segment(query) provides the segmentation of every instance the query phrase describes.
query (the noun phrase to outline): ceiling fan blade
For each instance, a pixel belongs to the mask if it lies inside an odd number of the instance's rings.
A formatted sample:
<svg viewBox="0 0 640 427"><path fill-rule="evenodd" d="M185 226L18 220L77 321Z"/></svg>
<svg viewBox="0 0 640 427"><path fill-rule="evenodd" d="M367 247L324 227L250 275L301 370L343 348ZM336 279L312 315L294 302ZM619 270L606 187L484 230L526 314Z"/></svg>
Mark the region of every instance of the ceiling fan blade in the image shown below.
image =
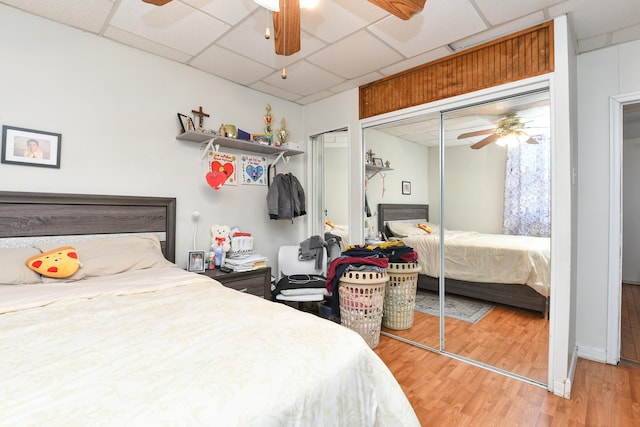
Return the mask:
<svg viewBox="0 0 640 427"><path fill-rule="evenodd" d="M470 148L475 149L479 149L499 139L500 137L499 135L494 133L495 134L493 134L489 136L470 146Z"/></svg>
<svg viewBox="0 0 640 427"><path fill-rule="evenodd" d="M415 14L423 10L426 0L369 0L369 2L374 4L401 19L406 20L410 19Z"/></svg>
<svg viewBox="0 0 640 427"><path fill-rule="evenodd" d="M171 1L172 0L141 0L146 3L151 4L158 6L161 6Z"/></svg>
<svg viewBox="0 0 640 427"><path fill-rule="evenodd" d="M275 51L277 55L281 55L288 56L300 51L300 5L298 0L280 0L280 12L273 12L273 23L274 31Z"/></svg>
<svg viewBox="0 0 640 427"><path fill-rule="evenodd" d="M461 139L478 136L491 134L495 132L496 129L486 129L484 130L476 131L460 134L457 139Z"/></svg>

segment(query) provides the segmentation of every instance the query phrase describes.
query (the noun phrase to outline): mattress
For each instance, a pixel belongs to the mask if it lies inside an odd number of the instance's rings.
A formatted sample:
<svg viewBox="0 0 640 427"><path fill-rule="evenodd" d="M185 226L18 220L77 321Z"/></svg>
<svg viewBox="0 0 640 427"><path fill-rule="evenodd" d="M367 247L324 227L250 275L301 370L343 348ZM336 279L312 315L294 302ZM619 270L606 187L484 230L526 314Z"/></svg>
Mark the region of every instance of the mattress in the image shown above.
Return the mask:
<svg viewBox="0 0 640 427"><path fill-rule="evenodd" d="M470 231L457 231L445 230L445 274L447 278L472 282L511 284L521 284L529 286L542 295L548 297L550 293L550 239L541 237L487 234ZM418 252L421 268L420 273L439 278L440 272L439 257L440 235L435 233L427 235L412 235L401 238L403 242Z"/></svg>
<svg viewBox="0 0 640 427"><path fill-rule="evenodd" d="M0 424L7 425L207 425L242 426L419 426L418 419L392 374L358 334L327 320L224 287L212 279L173 267L131 271L68 283L29 285L0 285Z"/></svg>

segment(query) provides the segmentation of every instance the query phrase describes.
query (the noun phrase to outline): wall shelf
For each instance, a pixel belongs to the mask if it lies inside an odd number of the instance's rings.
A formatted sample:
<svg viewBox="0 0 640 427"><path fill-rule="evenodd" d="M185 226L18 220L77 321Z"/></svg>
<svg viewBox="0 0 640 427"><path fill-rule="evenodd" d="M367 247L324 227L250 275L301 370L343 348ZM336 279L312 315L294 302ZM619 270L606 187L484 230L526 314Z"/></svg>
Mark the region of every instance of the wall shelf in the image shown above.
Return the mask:
<svg viewBox="0 0 640 427"><path fill-rule="evenodd" d="M376 175L381 172L390 171L394 169L385 167L377 166L369 164L365 164L365 170L367 179L370 179Z"/></svg>
<svg viewBox="0 0 640 427"><path fill-rule="evenodd" d="M217 135L193 131L188 131L175 137L178 140L200 143L204 143L214 139L213 143L220 146L239 150L274 155L294 156L295 155L304 154L304 151L296 150L282 147L278 147L267 145L263 145L256 142L224 137Z"/></svg>

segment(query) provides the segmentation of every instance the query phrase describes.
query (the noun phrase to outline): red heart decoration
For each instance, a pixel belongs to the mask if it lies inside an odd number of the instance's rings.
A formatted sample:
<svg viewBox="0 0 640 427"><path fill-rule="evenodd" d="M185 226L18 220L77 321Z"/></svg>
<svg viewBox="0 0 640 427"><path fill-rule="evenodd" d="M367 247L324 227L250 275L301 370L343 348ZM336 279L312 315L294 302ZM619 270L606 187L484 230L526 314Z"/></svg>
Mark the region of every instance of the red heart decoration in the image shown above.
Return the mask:
<svg viewBox="0 0 640 427"><path fill-rule="evenodd" d="M233 172L234 168L231 163L225 163L223 166L219 161L215 161L211 163L211 171L206 174L206 179L209 185L215 189L218 189L222 187L227 179Z"/></svg>

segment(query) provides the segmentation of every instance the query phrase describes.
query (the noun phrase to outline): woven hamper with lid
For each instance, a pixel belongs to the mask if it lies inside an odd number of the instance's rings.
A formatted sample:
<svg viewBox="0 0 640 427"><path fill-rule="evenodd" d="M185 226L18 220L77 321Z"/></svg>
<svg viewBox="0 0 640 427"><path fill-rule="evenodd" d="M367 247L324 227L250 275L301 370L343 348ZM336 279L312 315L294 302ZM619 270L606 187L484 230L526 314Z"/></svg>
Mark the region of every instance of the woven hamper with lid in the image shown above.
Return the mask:
<svg viewBox="0 0 640 427"><path fill-rule="evenodd" d="M339 280L339 289L341 324L346 327L360 334L372 350L377 347L379 343L381 324L382 320L385 286L388 279L386 272L349 271L344 273Z"/></svg>

